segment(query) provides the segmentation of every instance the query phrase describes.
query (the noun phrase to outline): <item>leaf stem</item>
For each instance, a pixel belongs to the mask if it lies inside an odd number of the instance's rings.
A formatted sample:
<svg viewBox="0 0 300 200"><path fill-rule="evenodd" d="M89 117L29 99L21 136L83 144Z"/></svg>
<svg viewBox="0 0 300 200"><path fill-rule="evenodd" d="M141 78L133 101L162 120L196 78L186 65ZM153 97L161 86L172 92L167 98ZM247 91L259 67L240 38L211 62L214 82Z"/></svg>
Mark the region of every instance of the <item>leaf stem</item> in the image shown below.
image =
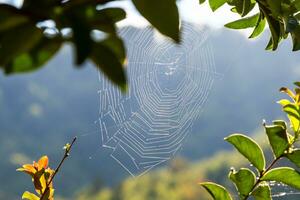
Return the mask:
<svg viewBox="0 0 300 200"><path fill-rule="evenodd" d="M70 154L71 149L73 145L77 139L77 137L74 137L69 147L65 149L65 152L60 162L56 168L53 174L48 182L47 181L46 188L42 194L40 198L40 200L42 200L46 194L49 190L49 187L57 173L58 173L62 165L66 159Z"/></svg>
<svg viewBox="0 0 300 200"><path fill-rule="evenodd" d="M282 158L283 155L282 155L278 157L272 161L272 162L264 171L260 172L259 178L257 179L255 183L251 189L251 190L247 196L245 196L243 200L247 200L250 196L254 190L259 184L260 183L262 182L261 179L265 173L267 173L277 162L278 161Z"/></svg>

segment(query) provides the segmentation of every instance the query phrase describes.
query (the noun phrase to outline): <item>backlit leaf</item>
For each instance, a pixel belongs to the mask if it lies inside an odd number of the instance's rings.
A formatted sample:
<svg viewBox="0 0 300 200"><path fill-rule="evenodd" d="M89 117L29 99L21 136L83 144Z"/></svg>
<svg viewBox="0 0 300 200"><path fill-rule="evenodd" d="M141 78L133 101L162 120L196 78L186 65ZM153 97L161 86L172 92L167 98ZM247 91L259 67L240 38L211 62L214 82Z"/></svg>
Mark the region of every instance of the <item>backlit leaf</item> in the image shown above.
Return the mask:
<svg viewBox="0 0 300 200"><path fill-rule="evenodd" d="M214 183L208 182L204 182L206 183L200 183L200 185L206 189L210 194L213 198L215 200L232 200L232 198L229 193L223 186Z"/></svg>
<svg viewBox="0 0 300 200"><path fill-rule="evenodd" d="M262 20L260 16L260 20L259 18L258 22L255 27L252 33L249 37L250 38L254 38L260 35L264 30L266 22L265 18L263 19Z"/></svg>
<svg viewBox="0 0 300 200"><path fill-rule="evenodd" d="M270 126L265 126L265 130L269 140L269 142L272 148L272 150L276 158L280 157L288 148L289 146L288 136L286 130L286 128L280 125L272 125Z"/></svg>
<svg viewBox="0 0 300 200"><path fill-rule="evenodd" d="M256 177L254 173L249 169L245 168L241 168L239 171L231 170L229 174L229 178L233 181L238 191L241 198L242 199L244 199L245 196L248 196L252 189L255 183L256 179Z"/></svg>
<svg viewBox="0 0 300 200"><path fill-rule="evenodd" d="M227 2L227 0L209 0L209 4L211 9L213 10L211 11L215 11L216 10Z"/></svg>
<svg viewBox="0 0 300 200"><path fill-rule="evenodd" d="M255 14L257 15L253 15L253 16L240 19L233 22L231 22L225 25L225 27L233 29L241 29L250 28L256 26L257 22L259 18L259 14Z"/></svg>
<svg viewBox="0 0 300 200"><path fill-rule="evenodd" d="M34 194L27 191L23 193L22 198L22 199L31 200L40 200L40 198Z"/></svg>
<svg viewBox="0 0 300 200"><path fill-rule="evenodd" d="M287 158L292 162L298 167L300 167L300 149L296 149L291 152L292 153L287 154Z"/></svg>
<svg viewBox="0 0 300 200"><path fill-rule="evenodd" d="M260 183L260 185L253 191L252 196L253 196L255 200L269 200L273 199L271 197L271 193L270 188L268 184L269 183L262 182L264 183Z"/></svg>
<svg viewBox="0 0 300 200"><path fill-rule="evenodd" d="M272 169L265 174L264 175L261 179L261 180L266 181L274 181L283 183L297 189L300 189L300 176L299 172L292 168L286 167L280 167L278 168Z"/></svg>
<svg viewBox="0 0 300 200"><path fill-rule="evenodd" d="M246 158L257 168L260 172L264 170L265 166L265 160L264 155L262 150L256 142L252 139L247 136L240 134L233 134L226 138L225 139L226 141L230 143Z"/></svg>

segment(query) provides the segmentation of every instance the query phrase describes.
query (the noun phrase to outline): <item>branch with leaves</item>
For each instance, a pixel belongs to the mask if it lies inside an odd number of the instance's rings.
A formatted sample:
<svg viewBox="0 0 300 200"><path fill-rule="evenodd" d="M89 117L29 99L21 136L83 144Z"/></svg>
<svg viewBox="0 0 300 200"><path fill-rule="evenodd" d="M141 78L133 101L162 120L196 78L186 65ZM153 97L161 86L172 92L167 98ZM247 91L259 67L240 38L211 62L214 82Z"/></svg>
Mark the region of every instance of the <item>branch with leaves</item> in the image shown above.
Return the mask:
<svg viewBox="0 0 300 200"><path fill-rule="evenodd" d="M66 159L70 154L71 149L77 138L75 137L71 143L71 144L67 143L64 147L65 152L60 162L55 170L51 169L52 168L48 167L49 161L48 157L46 156L41 157L38 162L33 161L33 164L26 164L16 170L19 171L24 172L30 175L35 188L36 194L27 191L23 193L22 198L22 199L33 200L52 200L54 199L54 195L53 180L59 171L63 164Z"/></svg>
<svg viewBox="0 0 300 200"><path fill-rule="evenodd" d="M300 17L300 0L209 0L209 4L212 10L214 11L225 4L227 4L231 7L231 11L240 15L242 19L226 24L225 27L233 29L240 29L253 28L253 31L249 38L254 38L260 35L264 30L267 23L271 34L270 39L267 45L266 50L276 50L280 42L288 37L290 34L292 39L293 45L293 51L296 51L300 49L300 27L299 23ZM256 6L259 12L251 16L247 16ZM200 0L200 4L205 2L205 0Z"/></svg>
<svg viewBox="0 0 300 200"><path fill-rule="evenodd" d="M256 171L253 171L248 168L242 168L237 171L233 168L230 171L228 177L235 184L240 200L247 200L251 196L256 200L272 200L269 181L273 181L283 183L296 189L300 190L300 173L295 168L287 167L273 167L281 158L286 158L296 165L298 167L300 167L300 149L296 148L295 144L298 140L300 132L300 82L296 82L295 93L287 88L281 88L280 91L286 93L292 100L283 99L278 102L281 105L289 120L290 126L290 130L288 127L286 122L281 120L273 121L273 124L269 125L264 124L265 132L268 138L273 154L273 160L267 167L266 164L265 157L262 149L254 140L247 136L242 134L233 134L224 139L231 144L255 167ZM210 182L199 183L210 193L214 200L231 200L233 199L228 191L223 186ZM294 134L290 134L291 131Z"/></svg>
<svg viewBox="0 0 300 200"><path fill-rule="evenodd" d="M7 4L0 3L0 66L7 74L29 72L39 69L53 57L65 43L71 43L74 48L75 58L76 65L80 66L86 61L92 61L111 81L119 86L122 90L126 90L126 86L127 82L124 68L126 57L126 51L122 40L117 33L116 23L126 18L126 13L122 8L114 7L115 8L106 7L106 4L116 0L71 0L67 1L63 0L24 0L21 7L17 8ZM140 13L159 31L163 34L171 38L176 42L180 41L179 26L179 15L175 0L132 0L132 2ZM48 25L50 21L52 25Z"/></svg>

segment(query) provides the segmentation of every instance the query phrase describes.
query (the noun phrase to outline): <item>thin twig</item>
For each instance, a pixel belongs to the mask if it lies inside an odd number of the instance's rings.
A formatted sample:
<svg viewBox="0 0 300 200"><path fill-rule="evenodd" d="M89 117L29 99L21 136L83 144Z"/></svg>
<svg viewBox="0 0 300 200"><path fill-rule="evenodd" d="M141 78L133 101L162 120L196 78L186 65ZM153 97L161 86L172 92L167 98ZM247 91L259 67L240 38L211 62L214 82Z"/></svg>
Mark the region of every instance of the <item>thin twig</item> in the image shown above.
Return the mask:
<svg viewBox="0 0 300 200"><path fill-rule="evenodd" d="M56 175L60 169L65 160L70 154L69 154L73 145L77 139L77 137L74 137L73 141L72 142L69 147L65 149L65 151L64 155L61 160L59 164L55 170L49 181L48 183L47 181L46 188L40 198L42 200L48 191L49 189L49 187L53 180Z"/></svg>
<svg viewBox="0 0 300 200"><path fill-rule="evenodd" d="M259 177L256 181L252 188L251 188L250 192L246 197L245 195L244 200L247 200L250 196L251 194L254 190L262 181L261 179L265 173L267 173L277 162L278 161L283 157L281 156L278 157L272 161L272 162L264 171L260 172L260 176Z"/></svg>

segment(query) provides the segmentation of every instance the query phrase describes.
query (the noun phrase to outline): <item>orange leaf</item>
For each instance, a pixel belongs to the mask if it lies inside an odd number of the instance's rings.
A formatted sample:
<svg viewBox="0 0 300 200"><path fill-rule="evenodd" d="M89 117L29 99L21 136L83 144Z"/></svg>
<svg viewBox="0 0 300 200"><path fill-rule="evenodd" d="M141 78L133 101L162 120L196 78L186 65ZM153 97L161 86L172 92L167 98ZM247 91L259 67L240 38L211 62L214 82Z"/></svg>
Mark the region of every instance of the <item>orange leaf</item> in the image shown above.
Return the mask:
<svg viewBox="0 0 300 200"><path fill-rule="evenodd" d="M32 166L34 165L26 164L21 167L23 168L18 168L17 171L25 172L26 173L32 176L34 176L35 172L36 174L36 169Z"/></svg>
<svg viewBox="0 0 300 200"><path fill-rule="evenodd" d="M38 162L39 170L42 168L46 169L48 166L48 161L49 163L48 158L47 156L43 156L43 158L42 156Z"/></svg>

